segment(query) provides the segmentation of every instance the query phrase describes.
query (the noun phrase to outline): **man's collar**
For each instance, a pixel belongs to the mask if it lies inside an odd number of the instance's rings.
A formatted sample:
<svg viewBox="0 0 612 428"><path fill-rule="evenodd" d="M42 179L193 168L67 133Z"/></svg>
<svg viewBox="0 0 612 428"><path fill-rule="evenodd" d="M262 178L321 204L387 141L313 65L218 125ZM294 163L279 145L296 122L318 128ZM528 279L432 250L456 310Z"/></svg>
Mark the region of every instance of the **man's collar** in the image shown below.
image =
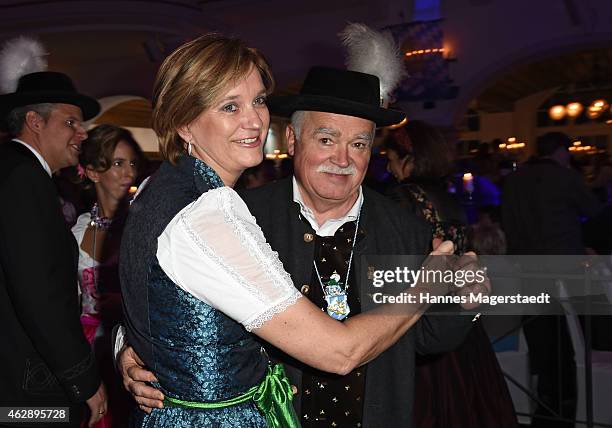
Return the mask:
<svg viewBox="0 0 612 428"><path fill-rule="evenodd" d="M322 236L333 236L342 225L348 222L356 220L358 216L364 200L362 186L359 187L359 195L356 201L352 207L343 217L336 219L328 219L323 225L319 226L316 220L313 212L303 201L295 176L292 177L293 188L293 201L298 203L301 213L311 226L317 235Z"/></svg>
<svg viewBox="0 0 612 428"><path fill-rule="evenodd" d="M12 140L23 145L29 149L36 157L39 161L44 169L48 174L51 178L52 172L49 165L48 164L42 155L33 147L29 144L23 141L16 138L13 138Z"/></svg>

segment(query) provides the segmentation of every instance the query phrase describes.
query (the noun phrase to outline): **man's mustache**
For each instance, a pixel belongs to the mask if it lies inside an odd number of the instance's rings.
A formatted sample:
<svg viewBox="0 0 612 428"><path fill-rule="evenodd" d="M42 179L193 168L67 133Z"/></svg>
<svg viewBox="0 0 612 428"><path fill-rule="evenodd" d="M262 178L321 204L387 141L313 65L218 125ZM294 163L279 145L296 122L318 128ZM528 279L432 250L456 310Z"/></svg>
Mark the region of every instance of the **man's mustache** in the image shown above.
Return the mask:
<svg viewBox="0 0 612 428"><path fill-rule="evenodd" d="M340 167L332 165L321 165L317 168L316 172L328 173L342 175L355 175L357 171L355 166L352 164L346 167Z"/></svg>

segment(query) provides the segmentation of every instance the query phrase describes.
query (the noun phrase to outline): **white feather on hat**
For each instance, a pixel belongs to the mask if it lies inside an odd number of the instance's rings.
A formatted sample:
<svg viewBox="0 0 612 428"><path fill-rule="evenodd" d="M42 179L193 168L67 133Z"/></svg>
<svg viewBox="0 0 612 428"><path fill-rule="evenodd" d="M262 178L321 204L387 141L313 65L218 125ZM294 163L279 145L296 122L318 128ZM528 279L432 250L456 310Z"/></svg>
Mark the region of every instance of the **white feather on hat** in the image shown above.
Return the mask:
<svg viewBox="0 0 612 428"><path fill-rule="evenodd" d="M16 91L19 79L24 75L35 72L44 71L47 69L46 53L41 43L33 39L24 36L20 36L6 42L0 54L0 93L11 93Z"/></svg>
<svg viewBox="0 0 612 428"><path fill-rule="evenodd" d="M380 81L380 90L384 105L388 104L392 93L406 75L399 49L390 33L376 31L361 23L350 23L339 35L343 44L347 49L346 65L348 69L377 76Z"/></svg>

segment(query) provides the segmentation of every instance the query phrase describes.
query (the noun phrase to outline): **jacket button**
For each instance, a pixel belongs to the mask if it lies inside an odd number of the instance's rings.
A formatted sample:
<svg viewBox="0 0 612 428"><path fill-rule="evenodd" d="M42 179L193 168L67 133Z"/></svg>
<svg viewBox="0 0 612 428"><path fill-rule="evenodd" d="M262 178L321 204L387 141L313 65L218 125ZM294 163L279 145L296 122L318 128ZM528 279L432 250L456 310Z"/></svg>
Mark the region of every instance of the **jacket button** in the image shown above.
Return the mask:
<svg viewBox="0 0 612 428"><path fill-rule="evenodd" d="M303 295L305 295L309 293L310 287L308 284L304 284L301 288L300 290Z"/></svg>
<svg viewBox="0 0 612 428"><path fill-rule="evenodd" d="M305 233L303 237L304 241L307 242L312 242L314 239L314 235L311 233Z"/></svg>

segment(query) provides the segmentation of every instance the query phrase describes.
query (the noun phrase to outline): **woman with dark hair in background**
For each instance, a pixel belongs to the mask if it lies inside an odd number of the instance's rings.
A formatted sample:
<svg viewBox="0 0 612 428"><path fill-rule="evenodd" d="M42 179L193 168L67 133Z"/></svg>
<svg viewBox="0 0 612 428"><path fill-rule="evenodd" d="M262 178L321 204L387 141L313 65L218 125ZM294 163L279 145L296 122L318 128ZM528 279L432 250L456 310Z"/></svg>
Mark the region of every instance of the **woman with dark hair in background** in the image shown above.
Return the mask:
<svg viewBox="0 0 612 428"><path fill-rule="evenodd" d="M480 322L476 321L465 342L455 351L435 356L418 358L415 384L418 390L415 395L415 427L462 427L466 428L516 427L516 419L511 399L490 342ZM434 242L453 241L457 255L467 251L466 234L467 218L457 198L447 192L447 178L453 168L453 151L440 131L424 122L415 120L389 134L382 143L388 159L388 171L398 180L398 185L390 190L389 196L408 210L423 218L431 225Z"/></svg>
<svg viewBox="0 0 612 428"><path fill-rule="evenodd" d="M99 428L126 426L128 415L127 406L129 399L116 378L110 354L110 333L112 326L121 319L121 301L118 274L118 251L127 208L127 198L130 187L134 184L138 174L138 168L143 159L143 153L130 132L122 128L111 125L101 125L88 132L88 138L82 144L79 162L79 171L86 189L94 189L95 201L90 211L79 216L72 230L79 245L79 262L78 274L81 293L82 311L81 320L86 337L94 348L107 389L109 398L109 410L95 426Z"/></svg>
<svg viewBox="0 0 612 428"><path fill-rule="evenodd" d="M382 143L388 159L388 170L399 183L389 191L389 196L410 211L425 219L431 226L434 239L454 241L457 252L465 253L465 228L467 224L467 217L457 199L447 191L447 176L451 173L453 157L452 151L441 133L436 129L421 121L410 121L407 125L389 134Z"/></svg>

